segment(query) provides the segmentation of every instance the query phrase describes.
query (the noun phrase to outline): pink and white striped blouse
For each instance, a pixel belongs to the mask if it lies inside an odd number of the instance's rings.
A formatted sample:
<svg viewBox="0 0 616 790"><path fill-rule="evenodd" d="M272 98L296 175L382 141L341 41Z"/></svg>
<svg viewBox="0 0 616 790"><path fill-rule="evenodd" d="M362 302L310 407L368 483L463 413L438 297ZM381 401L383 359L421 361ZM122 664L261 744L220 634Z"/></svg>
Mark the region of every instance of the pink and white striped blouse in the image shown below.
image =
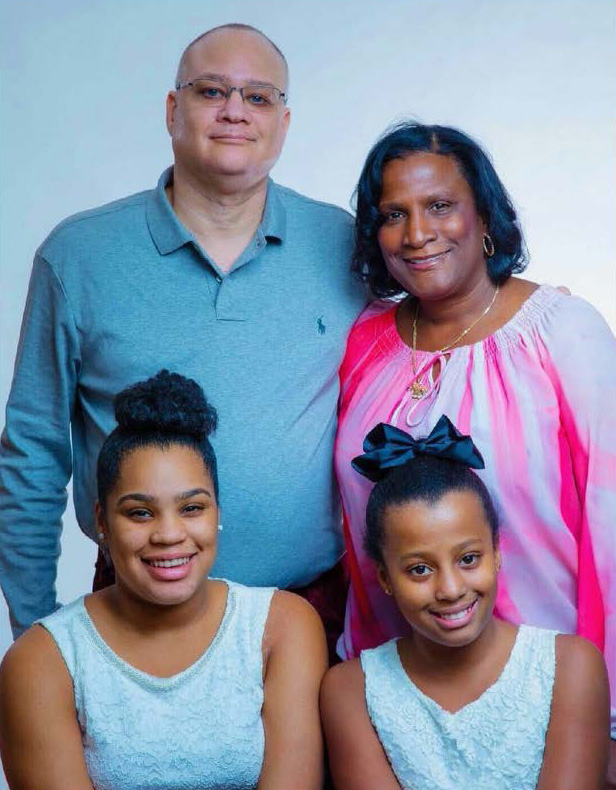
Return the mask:
<svg viewBox="0 0 616 790"><path fill-rule="evenodd" d="M381 301L368 305L351 330L341 371L341 399L335 463L344 507L344 525L351 579L344 634L338 649L347 658L405 632L407 627L392 601L379 588L374 566L362 548L366 502L373 484L352 469L350 459L362 453L363 438L379 421L394 424L417 438L427 436L442 413L447 415L463 434L470 434L485 458L486 468L479 473L490 491L501 519L501 549L503 561L495 613L506 620L580 634L590 639L605 653L613 699L616 691L616 340L598 312L581 298L567 296L547 285L537 289L508 323L483 341L440 354L441 375L433 381L430 374L439 353L416 352L417 378L430 389L422 400L412 400L408 388L413 379L410 348L400 339L395 322L395 304Z"/></svg>

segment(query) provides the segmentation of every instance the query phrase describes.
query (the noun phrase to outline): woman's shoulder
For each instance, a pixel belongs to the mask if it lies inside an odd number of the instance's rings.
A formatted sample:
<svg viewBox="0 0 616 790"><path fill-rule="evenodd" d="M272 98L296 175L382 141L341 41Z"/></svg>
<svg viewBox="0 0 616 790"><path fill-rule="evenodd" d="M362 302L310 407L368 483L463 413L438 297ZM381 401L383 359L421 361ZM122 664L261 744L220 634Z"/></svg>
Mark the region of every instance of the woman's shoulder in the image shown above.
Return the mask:
<svg viewBox="0 0 616 790"><path fill-rule="evenodd" d="M16 688L23 684L31 683L39 677L45 677L48 681L56 680L69 679L69 674L56 643L51 634L42 625L34 624L14 642L6 653L0 665L0 689L5 683Z"/></svg>
<svg viewBox="0 0 616 790"><path fill-rule="evenodd" d="M226 579L218 578L212 578L207 581L220 592L226 588L231 596L243 605L249 603L266 602L270 602L278 591L276 587L254 586L250 586L246 585Z"/></svg>
<svg viewBox="0 0 616 790"><path fill-rule="evenodd" d="M312 628L322 623L314 607L306 600L299 595L290 591L275 589L272 597L270 609L270 619L284 629L289 626L298 625L304 628Z"/></svg>
<svg viewBox="0 0 616 790"><path fill-rule="evenodd" d="M581 296L571 294L565 289L544 284L539 284L519 278L512 278L508 282L509 300L513 307L511 323L520 329L527 324L539 329L545 336L558 335L571 337L573 331L579 330L584 338L592 337L593 333L612 334L605 320L598 310Z"/></svg>
<svg viewBox="0 0 616 790"><path fill-rule="evenodd" d="M381 336L384 330L390 327L395 327L395 314L398 303L390 300L375 300L367 305L356 320L349 334L347 345L347 355L350 349L358 346L363 347Z"/></svg>
<svg viewBox="0 0 616 790"><path fill-rule="evenodd" d="M319 653L324 649L325 641L325 634L321 619L312 605L300 596L289 591L275 590L272 596L264 634L263 645L266 656L272 651L286 651L305 650L307 654Z"/></svg>
<svg viewBox="0 0 616 790"><path fill-rule="evenodd" d="M265 587L249 586L222 578L216 579L212 578L208 581L219 600L224 601L221 621L219 627L219 633L224 635L233 642L239 641L244 644L252 643L253 647L264 642L266 636L271 630L271 623L276 620L272 616L272 611L276 608L273 604L278 594L276 587Z"/></svg>
<svg viewBox="0 0 616 790"><path fill-rule="evenodd" d="M387 344L386 339L390 335L395 342L397 335L395 320L396 310L398 303L390 300L377 300L370 303L362 312L351 329L348 337L344 359L340 371L340 378L343 383L376 343Z"/></svg>
<svg viewBox="0 0 616 790"><path fill-rule="evenodd" d="M6 653L2 666L6 667L19 666L22 671L28 666L27 672L35 671L39 665L53 671L54 665L62 671L66 670L65 660L61 645L65 641L64 634L72 635L75 619L84 612L83 596L72 602L61 607L54 612L36 622L16 640ZM13 673L13 668L6 670Z"/></svg>
<svg viewBox="0 0 616 790"><path fill-rule="evenodd" d="M377 299L368 303L356 320L351 330L350 337L360 337L368 333L377 331L380 327L391 324L395 319L395 312L400 300L382 299Z"/></svg>
<svg viewBox="0 0 616 790"><path fill-rule="evenodd" d="M279 624L283 627L296 623L303 624L321 621L310 603L296 593L274 587L268 587L250 586L224 579L211 579L213 583L226 585L237 606L267 606L268 612L268 627Z"/></svg>
<svg viewBox="0 0 616 790"><path fill-rule="evenodd" d="M549 285L541 285L517 278L511 278L503 288L508 300L505 320L489 339L486 347L492 353L505 349L514 354L521 352L524 357L524 366L519 370L526 370L533 359L542 367L552 369L555 376L569 376L574 367L579 374L579 364L587 368L600 360L610 361L616 352L616 341L606 322L597 310L584 299ZM606 368L610 365L599 365L598 369Z"/></svg>
<svg viewBox="0 0 616 790"><path fill-rule="evenodd" d="M77 618L82 617L85 611L85 598L96 598L103 594L104 590L99 592L91 593L87 596L81 596L69 603L63 605L50 614L36 621L41 626L48 631L53 632L54 628L67 627Z"/></svg>

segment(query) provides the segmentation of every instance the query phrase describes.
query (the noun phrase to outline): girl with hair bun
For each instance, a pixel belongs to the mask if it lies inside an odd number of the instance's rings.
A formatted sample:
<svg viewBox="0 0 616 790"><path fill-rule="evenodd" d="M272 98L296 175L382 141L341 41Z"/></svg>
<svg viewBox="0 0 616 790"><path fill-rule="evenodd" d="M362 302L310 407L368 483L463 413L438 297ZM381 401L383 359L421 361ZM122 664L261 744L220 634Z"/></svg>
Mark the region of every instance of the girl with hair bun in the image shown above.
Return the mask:
<svg viewBox="0 0 616 790"><path fill-rule="evenodd" d="M427 438L418 441L392 425L380 424L365 437L364 455L353 459L353 468L376 484L368 500L364 546L375 565L378 582L410 627L404 637L361 652L360 657L334 667L326 674L321 691L321 709L332 773L337 790L554 790L564 788L603 790L609 745L609 694L606 669L600 651L584 638L502 621L493 616L501 558L498 543L498 517L487 488L471 468L484 468L482 457L468 435L463 437L444 415Z"/></svg>
<svg viewBox="0 0 616 790"><path fill-rule="evenodd" d="M322 754L317 691L328 662L323 631L317 613L300 597L270 588L251 588L208 576L215 559L220 520L216 459L209 437L216 427L216 413L196 382L165 370L121 392L115 400L117 426L103 444L98 460L96 517L101 544L115 571L115 584L79 599L33 625L7 652L0 671L0 748L10 790L107 790L196 788L321 788Z"/></svg>

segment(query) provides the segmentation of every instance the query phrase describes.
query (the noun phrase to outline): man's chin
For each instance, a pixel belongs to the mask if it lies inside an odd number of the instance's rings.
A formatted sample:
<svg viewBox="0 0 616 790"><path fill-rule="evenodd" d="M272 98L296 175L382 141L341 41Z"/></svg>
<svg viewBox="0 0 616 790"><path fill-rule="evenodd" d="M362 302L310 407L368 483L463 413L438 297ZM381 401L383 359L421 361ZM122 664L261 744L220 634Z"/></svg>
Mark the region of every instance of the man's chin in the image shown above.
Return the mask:
<svg viewBox="0 0 616 790"><path fill-rule="evenodd" d="M270 171L273 166L274 162L269 163L256 162L248 157L234 156L226 156L207 161L207 165L202 166L201 171L206 178L229 179L234 182L259 183L268 177Z"/></svg>

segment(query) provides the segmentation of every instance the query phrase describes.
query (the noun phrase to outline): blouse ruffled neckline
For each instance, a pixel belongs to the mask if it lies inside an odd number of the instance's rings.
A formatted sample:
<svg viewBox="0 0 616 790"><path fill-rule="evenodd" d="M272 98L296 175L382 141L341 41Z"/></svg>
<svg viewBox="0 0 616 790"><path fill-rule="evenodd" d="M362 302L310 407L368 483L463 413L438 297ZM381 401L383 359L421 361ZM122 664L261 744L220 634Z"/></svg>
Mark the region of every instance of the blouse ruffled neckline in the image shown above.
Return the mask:
<svg viewBox="0 0 616 790"><path fill-rule="evenodd" d="M481 346L488 347L492 345L499 347L517 345L520 340L520 336L534 327L541 316L554 304L561 298L565 298L563 294L553 287L548 285L540 285L523 303L517 311L509 320L493 333L482 339L473 343L457 346L445 352L448 355L469 354L473 349ZM396 324L396 314L399 304L395 304L384 316L387 321L386 326L378 340L379 347L384 353L393 352L400 354L412 355L412 348L403 341ZM415 353L418 359L423 361L429 357L437 357L441 355L440 351L428 351L420 349L416 349Z"/></svg>

